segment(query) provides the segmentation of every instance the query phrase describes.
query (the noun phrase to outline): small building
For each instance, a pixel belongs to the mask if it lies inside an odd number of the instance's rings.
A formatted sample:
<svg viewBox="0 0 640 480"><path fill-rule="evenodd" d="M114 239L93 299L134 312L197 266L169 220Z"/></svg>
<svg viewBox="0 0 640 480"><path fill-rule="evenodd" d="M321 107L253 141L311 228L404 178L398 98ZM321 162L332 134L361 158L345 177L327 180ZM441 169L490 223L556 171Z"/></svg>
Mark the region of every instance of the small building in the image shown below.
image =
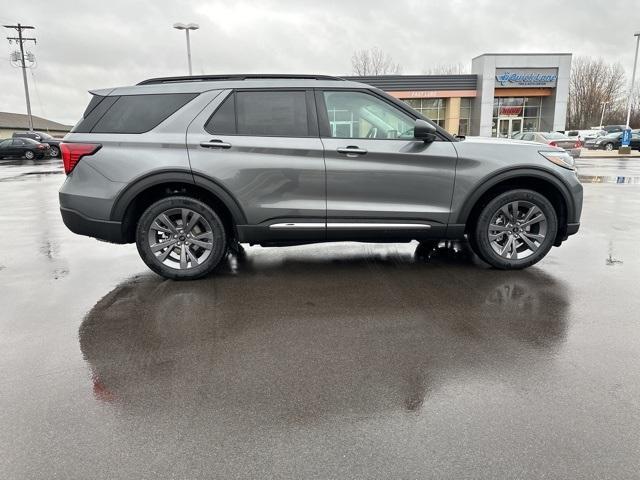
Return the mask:
<svg viewBox="0 0 640 480"><path fill-rule="evenodd" d="M0 139L4 138L8 138L12 136L14 132L25 132L29 131L28 115L23 114L4 112L0 112ZM66 125L36 116L32 116L34 131L45 132L55 137L62 137L71 130L72 126Z"/></svg>
<svg viewBox="0 0 640 480"><path fill-rule="evenodd" d="M363 82L383 90L395 97L404 101L454 135L494 136L507 138L524 131L561 131L565 129L571 62L571 53L529 54L498 54L482 54L472 60L472 73L465 75L397 75L346 77L351 80Z"/></svg>

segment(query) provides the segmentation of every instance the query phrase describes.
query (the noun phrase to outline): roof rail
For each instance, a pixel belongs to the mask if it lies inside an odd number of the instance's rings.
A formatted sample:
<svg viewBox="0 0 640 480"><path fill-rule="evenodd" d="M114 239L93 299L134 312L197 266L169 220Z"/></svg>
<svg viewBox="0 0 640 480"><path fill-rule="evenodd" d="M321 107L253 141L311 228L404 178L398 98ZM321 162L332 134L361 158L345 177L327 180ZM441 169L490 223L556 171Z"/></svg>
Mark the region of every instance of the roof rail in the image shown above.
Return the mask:
<svg viewBox="0 0 640 480"><path fill-rule="evenodd" d="M166 83L198 82L213 81L227 81L253 79L299 79L322 80L332 80L345 81L340 77L325 75L286 74L233 74L231 75L208 75L186 76L163 77L153 78L141 81L137 85L161 84Z"/></svg>

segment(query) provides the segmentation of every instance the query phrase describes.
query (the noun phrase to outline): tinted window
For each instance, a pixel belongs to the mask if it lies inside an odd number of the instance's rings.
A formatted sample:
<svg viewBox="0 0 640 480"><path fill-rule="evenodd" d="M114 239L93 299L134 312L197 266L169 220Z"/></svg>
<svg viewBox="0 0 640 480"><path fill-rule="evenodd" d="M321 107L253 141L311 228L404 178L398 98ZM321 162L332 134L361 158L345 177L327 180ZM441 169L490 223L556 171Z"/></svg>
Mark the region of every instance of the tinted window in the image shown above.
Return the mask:
<svg viewBox="0 0 640 480"><path fill-rule="evenodd" d="M232 92L223 103L222 103L209 120L205 126L206 131L212 134L236 134L235 101L234 95Z"/></svg>
<svg viewBox="0 0 640 480"><path fill-rule="evenodd" d="M0 142L0 147L6 147L10 145L11 144L11 140L9 139L10 140L5 140Z"/></svg>
<svg viewBox="0 0 640 480"><path fill-rule="evenodd" d="M236 109L237 131L239 135L302 137L309 135L306 101L306 93L302 91L238 91L236 95Z"/></svg>
<svg viewBox="0 0 640 480"><path fill-rule="evenodd" d="M91 131L95 133L143 133L152 129L196 96L198 94L159 94L157 95L143 95L121 96L118 99L96 124Z"/></svg>
<svg viewBox="0 0 640 480"><path fill-rule="evenodd" d="M109 108L117 101L119 97L115 96L104 97L94 96L86 110L83 119L70 131L80 133L86 133L91 132L93 128ZM94 102L95 98L99 101Z"/></svg>
<svg viewBox="0 0 640 480"><path fill-rule="evenodd" d="M331 136L338 138L365 138L380 139L413 138L414 119L398 109L372 95L360 92L340 91L332 91L324 93Z"/></svg>
<svg viewBox="0 0 640 480"><path fill-rule="evenodd" d="M13 140L13 145L16 146L22 146L26 145L26 142L21 138L17 138Z"/></svg>

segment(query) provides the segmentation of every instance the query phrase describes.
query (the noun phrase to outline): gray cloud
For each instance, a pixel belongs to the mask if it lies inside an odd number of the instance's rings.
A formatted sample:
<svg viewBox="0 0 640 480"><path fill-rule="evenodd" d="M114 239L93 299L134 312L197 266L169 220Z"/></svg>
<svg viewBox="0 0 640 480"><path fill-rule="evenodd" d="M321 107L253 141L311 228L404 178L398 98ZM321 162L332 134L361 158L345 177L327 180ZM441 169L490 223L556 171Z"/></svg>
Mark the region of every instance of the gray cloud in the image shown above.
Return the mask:
<svg viewBox="0 0 640 480"><path fill-rule="evenodd" d="M486 0L455 0L451 1L399 0L394 2L373 0L330 0L315 2L301 0L219 1L113 0L109 2L48 1L12 2L0 0L0 20L4 23L22 22L36 26L37 46L28 46L38 57L38 66L29 75L33 96L33 110L35 114L67 123L75 123L86 105L90 89L136 83L147 77L186 74L185 35L170 27L176 21L199 22L201 29L192 34L194 73L217 73L262 72L349 74L351 70L350 58L354 50L378 45L402 65L404 73L422 73L432 65L458 63L469 65L472 57L485 52L565 52L602 57L609 61L619 61L630 72L633 59L633 33L640 25L633 23L637 0L620 0L613 5L593 0L574 1L540 0L533 2L498 2ZM20 72L6 61L0 63L0 111L19 112L26 110ZM5 40L0 52L6 59L11 49Z"/></svg>

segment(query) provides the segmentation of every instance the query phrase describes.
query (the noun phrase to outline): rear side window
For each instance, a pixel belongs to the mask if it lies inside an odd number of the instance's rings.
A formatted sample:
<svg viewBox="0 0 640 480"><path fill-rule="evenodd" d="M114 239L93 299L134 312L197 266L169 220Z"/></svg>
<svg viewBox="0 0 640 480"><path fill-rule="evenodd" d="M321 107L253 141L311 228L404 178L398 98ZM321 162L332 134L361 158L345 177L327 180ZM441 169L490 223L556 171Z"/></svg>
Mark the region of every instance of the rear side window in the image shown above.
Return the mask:
<svg viewBox="0 0 640 480"><path fill-rule="evenodd" d="M238 91L230 95L223 103L205 125L205 130L213 134L234 134L252 136L306 137L310 135L306 96L306 91Z"/></svg>
<svg viewBox="0 0 640 480"><path fill-rule="evenodd" d="M232 92L224 101L220 107L216 110L214 114L209 120L205 126L206 131L213 134L229 135L236 134L237 130L236 127L235 104L235 96Z"/></svg>
<svg viewBox="0 0 640 480"><path fill-rule="evenodd" d="M196 92L187 94L162 94L140 95L114 96L103 97L91 107L91 103L87 108L85 118L74 128L72 132L85 133L119 133L134 134L147 132L155 127L187 103L197 96Z"/></svg>

